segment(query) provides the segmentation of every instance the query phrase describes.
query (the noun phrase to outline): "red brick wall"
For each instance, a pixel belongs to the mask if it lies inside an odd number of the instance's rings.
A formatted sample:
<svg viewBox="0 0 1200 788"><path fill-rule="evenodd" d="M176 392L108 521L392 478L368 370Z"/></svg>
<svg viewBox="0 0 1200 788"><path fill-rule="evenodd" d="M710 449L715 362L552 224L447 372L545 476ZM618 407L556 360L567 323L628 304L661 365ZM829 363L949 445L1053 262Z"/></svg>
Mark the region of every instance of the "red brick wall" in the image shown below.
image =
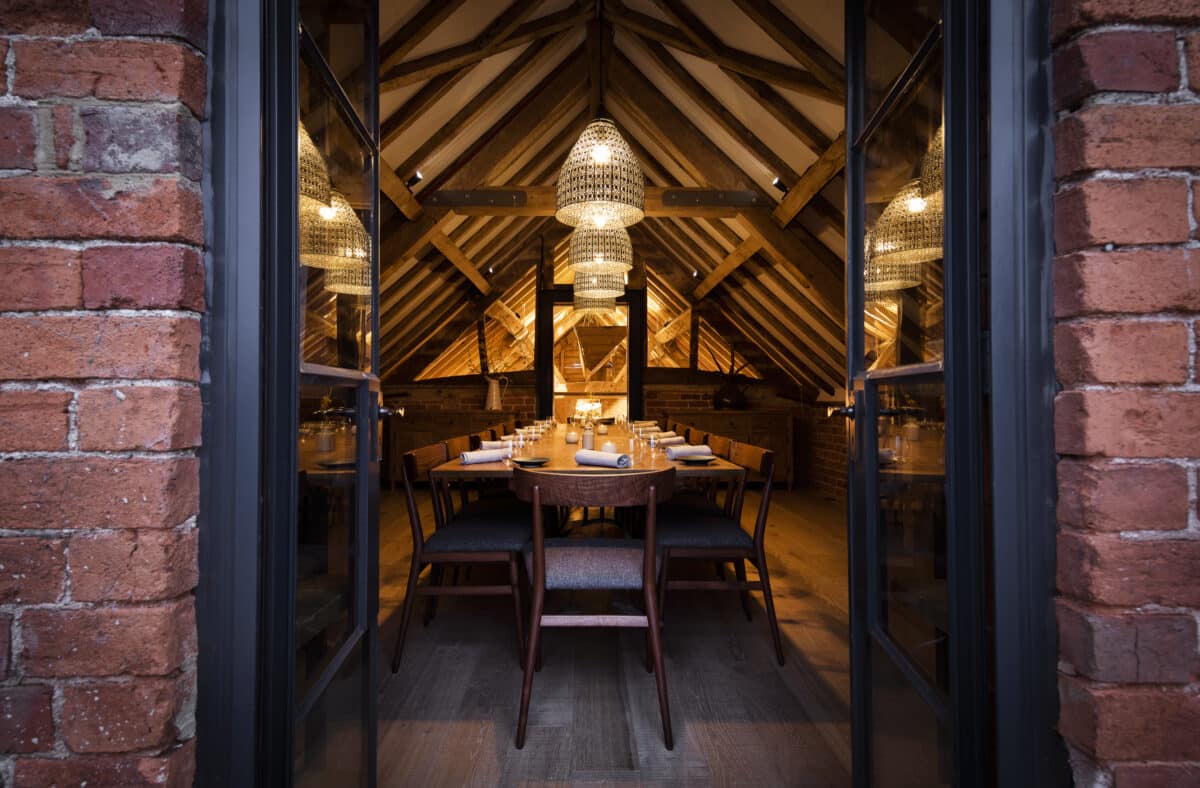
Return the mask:
<svg viewBox="0 0 1200 788"><path fill-rule="evenodd" d="M204 308L201 119L205 97L206 6L192 0L0 1L0 200L0 763L0 784L191 785L196 646L192 589L196 584L200 315Z"/></svg>
<svg viewBox="0 0 1200 788"><path fill-rule="evenodd" d="M1056 367L1061 389L1056 406L1059 494L1058 614L1060 646L1060 730L1070 747L1077 784L1123 788L1200 786L1200 652L1196 638L1200 611L1200 521L1197 510L1197 468L1200 463L1200 382L1197 359L1200 301L1200 191L1195 178L1200 164L1200 4L1194 0L1056 0L1053 19L1056 125L1055 263Z"/></svg>

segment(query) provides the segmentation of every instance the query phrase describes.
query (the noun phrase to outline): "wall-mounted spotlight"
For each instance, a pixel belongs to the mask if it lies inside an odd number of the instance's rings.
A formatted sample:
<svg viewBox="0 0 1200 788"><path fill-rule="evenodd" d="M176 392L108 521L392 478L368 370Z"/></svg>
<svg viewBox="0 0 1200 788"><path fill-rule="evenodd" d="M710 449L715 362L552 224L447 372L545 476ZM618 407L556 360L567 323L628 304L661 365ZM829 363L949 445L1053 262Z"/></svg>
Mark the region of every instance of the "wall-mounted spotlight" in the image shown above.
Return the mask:
<svg viewBox="0 0 1200 788"><path fill-rule="evenodd" d="M494 273L494 267L490 265L489 264L487 271L489 275L495 274Z"/></svg>
<svg viewBox="0 0 1200 788"><path fill-rule="evenodd" d="M697 270L693 268L692 271L692 277L697 279L699 275Z"/></svg>
<svg viewBox="0 0 1200 788"><path fill-rule="evenodd" d="M772 185L783 194L785 194L789 191L789 187L785 185L779 177L775 177L772 182Z"/></svg>
<svg viewBox="0 0 1200 788"><path fill-rule="evenodd" d="M411 189L417 184L423 180L423 175L419 169L406 181L406 186Z"/></svg>

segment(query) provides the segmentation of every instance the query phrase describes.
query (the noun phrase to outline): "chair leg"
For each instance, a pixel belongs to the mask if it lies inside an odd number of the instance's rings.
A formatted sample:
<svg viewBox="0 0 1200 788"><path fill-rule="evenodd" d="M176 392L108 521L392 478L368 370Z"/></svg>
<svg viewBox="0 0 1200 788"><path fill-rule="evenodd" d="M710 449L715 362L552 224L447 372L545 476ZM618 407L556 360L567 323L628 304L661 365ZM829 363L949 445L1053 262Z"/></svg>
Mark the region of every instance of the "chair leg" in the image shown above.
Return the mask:
<svg viewBox="0 0 1200 788"><path fill-rule="evenodd" d="M661 640L654 589L646 588L644 592L647 616L648 630L648 637L654 661L654 671L663 728L665 748L669 751L673 749L673 739L662 651Z"/></svg>
<svg viewBox="0 0 1200 788"><path fill-rule="evenodd" d="M759 574L766 611L776 652L778 665L783 666L785 662L784 653L781 636L777 620L769 578L765 554L760 553L756 556L755 563Z"/></svg>
<svg viewBox="0 0 1200 788"><path fill-rule="evenodd" d="M516 554L512 553L509 560L509 572L511 591L514 605L515 623L517 639L517 647L518 665L522 664L525 648L522 605L521 601L519 577Z"/></svg>
<svg viewBox="0 0 1200 788"><path fill-rule="evenodd" d="M417 583L422 568L415 559L412 563L402 610L402 618L394 649L391 665L391 670L393 674L397 673L401 662L402 652L408 626L415 602Z"/></svg>
<svg viewBox="0 0 1200 788"><path fill-rule="evenodd" d="M669 580L669 572L670 548L664 548L662 554L659 570L658 611L660 622L665 621L665 605Z"/></svg>
<svg viewBox="0 0 1200 788"><path fill-rule="evenodd" d="M725 564L723 561L714 561L713 565L715 573L721 581L726 581Z"/></svg>
<svg viewBox="0 0 1200 788"><path fill-rule="evenodd" d="M535 589L531 608L530 633L525 659L523 682L517 731L515 745L516 749L522 749L525 741L528 714L535 664L538 660L538 651L540 644L543 592Z"/></svg>
<svg viewBox="0 0 1200 788"><path fill-rule="evenodd" d="M752 606L750 594L748 590L743 589L740 593L743 610L748 622L752 620ZM737 581L744 585L747 581L745 559L739 559L734 563L735 567Z"/></svg>
<svg viewBox="0 0 1200 788"><path fill-rule="evenodd" d="M426 604L424 613L423 626L428 626L432 621L436 614L438 602L438 596L436 593L431 595ZM432 567L430 577L430 587L433 588L442 585L444 570L443 565L435 563Z"/></svg>

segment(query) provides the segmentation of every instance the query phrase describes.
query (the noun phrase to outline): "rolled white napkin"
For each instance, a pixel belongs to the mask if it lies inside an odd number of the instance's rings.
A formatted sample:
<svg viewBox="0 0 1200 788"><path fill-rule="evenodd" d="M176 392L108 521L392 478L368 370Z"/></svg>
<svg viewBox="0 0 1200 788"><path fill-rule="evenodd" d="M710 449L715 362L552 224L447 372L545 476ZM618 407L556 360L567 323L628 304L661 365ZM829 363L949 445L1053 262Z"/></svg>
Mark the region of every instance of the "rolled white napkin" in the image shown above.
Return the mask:
<svg viewBox="0 0 1200 788"><path fill-rule="evenodd" d="M656 434L659 439L663 439L676 437L677 433L673 431L664 431L656 433Z"/></svg>
<svg viewBox="0 0 1200 788"><path fill-rule="evenodd" d="M657 426L657 420L638 420L631 423L636 427Z"/></svg>
<svg viewBox="0 0 1200 788"><path fill-rule="evenodd" d="M485 450L508 449L508 442L505 440L498 440L494 441L486 440L481 440L480 445L480 450Z"/></svg>
<svg viewBox="0 0 1200 788"><path fill-rule="evenodd" d="M632 464L629 454L605 452L583 449L576 452L575 457L576 464L601 466L617 468L628 468Z"/></svg>
<svg viewBox="0 0 1200 788"><path fill-rule="evenodd" d="M518 435L514 434L505 435L501 436L501 440L505 441L512 440L516 440Z"/></svg>
<svg viewBox="0 0 1200 788"><path fill-rule="evenodd" d="M666 455L669 460L674 460L686 457L709 457L713 456L711 447L704 445L670 445L665 450Z"/></svg>
<svg viewBox="0 0 1200 788"><path fill-rule="evenodd" d="M686 443L686 439L681 436L674 436L663 438L660 435L659 445L666 447L674 446L684 444Z"/></svg>
<svg viewBox="0 0 1200 788"><path fill-rule="evenodd" d="M482 450L462 452L460 459L462 465L494 462L499 462L509 455L507 449L490 449L488 450Z"/></svg>

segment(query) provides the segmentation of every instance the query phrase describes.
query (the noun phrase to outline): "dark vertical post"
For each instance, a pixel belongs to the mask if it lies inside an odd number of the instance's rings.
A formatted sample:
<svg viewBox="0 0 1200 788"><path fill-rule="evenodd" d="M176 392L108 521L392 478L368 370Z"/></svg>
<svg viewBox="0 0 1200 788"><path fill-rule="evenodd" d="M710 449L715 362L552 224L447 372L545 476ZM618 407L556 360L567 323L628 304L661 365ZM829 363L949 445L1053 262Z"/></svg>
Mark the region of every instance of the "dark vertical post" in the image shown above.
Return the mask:
<svg viewBox="0 0 1200 788"><path fill-rule="evenodd" d="M647 358L647 301L645 261L638 257L629 276L627 291L629 314L629 342L627 359L628 367L628 414L630 418L639 419L644 417L644 394L643 389Z"/></svg>
<svg viewBox="0 0 1200 788"><path fill-rule="evenodd" d="M489 374L489 365L487 351L485 327L485 319L481 317L476 323L477 339L480 367L481 373L485 375Z"/></svg>
<svg viewBox="0 0 1200 788"><path fill-rule="evenodd" d="M698 353L700 325L699 305L692 307L690 318L690 327L688 357L689 361L689 370L694 371L698 370Z"/></svg>
<svg viewBox="0 0 1200 788"><path fill-rule="evenodd" d="M554 337L553 330L554 305L555 301L553 249L542 235L540 242L542 251L537 270L535 327L535 397L537 418L549 418L553 412L553 387L554 383L553 352Z"/></svg>

